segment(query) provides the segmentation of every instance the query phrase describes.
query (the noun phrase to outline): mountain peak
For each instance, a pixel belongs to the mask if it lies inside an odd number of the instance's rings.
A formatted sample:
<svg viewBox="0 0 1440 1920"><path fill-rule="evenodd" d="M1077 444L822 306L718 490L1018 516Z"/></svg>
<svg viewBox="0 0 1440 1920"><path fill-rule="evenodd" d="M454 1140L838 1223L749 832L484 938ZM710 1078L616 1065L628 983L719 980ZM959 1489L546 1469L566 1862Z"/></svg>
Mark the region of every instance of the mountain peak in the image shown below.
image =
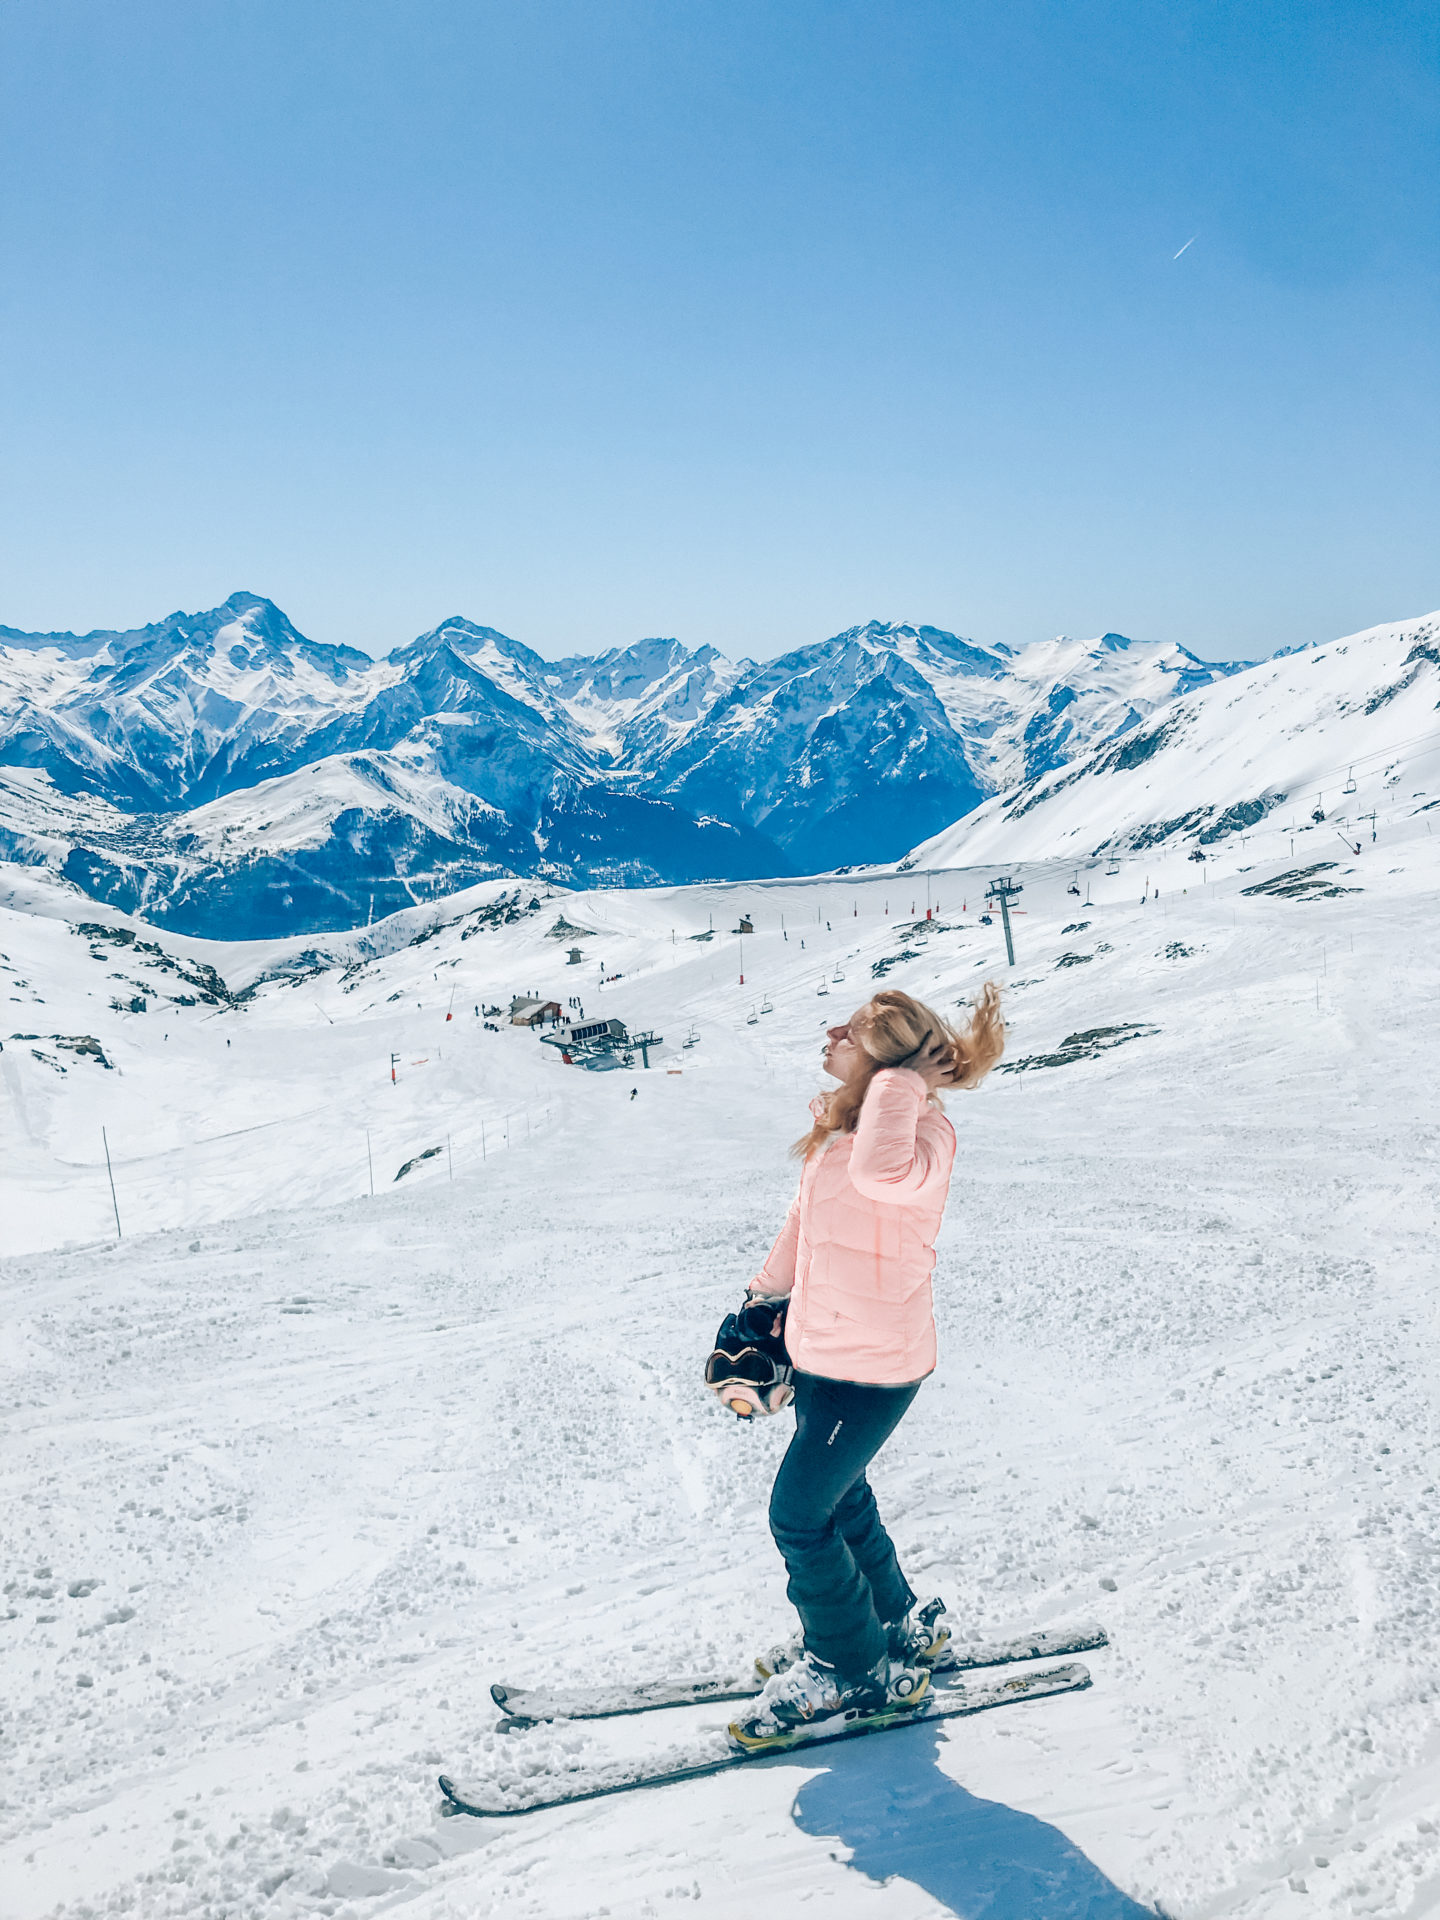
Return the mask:
<svg viewBox="0 0 1440 1920"><path fill-rule="evenodd" d="M228 596L217 611L226 610L241 613L258 610L272 614L278 619L289 623L286 617L274 602L265 597L246 590L237 590ZM182 613L178 613L170 617L176 619L187 617Z"/></svg>

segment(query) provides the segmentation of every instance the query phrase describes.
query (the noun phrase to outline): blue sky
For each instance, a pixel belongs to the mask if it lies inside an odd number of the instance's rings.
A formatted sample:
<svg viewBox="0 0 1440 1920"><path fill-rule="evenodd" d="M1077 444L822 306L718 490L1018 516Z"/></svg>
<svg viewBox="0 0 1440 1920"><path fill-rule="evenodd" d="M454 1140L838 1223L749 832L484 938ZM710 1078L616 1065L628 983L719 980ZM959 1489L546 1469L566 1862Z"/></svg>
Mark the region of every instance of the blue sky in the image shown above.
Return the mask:
<svg viewBox="0 0 1440 1920"><path fill-rule="evenodd" d="M871 617L925 619L991 643L1115 629L1213 654L1255 654L1440 604L1437 459L1440 17L1427 2L876 4L390 0L9 0L0 14L0 366L0 623L39 629L137 623L247 587L275 598L313 637L382 651L457 611L556 654L662 633L763 656Z"/></svg>

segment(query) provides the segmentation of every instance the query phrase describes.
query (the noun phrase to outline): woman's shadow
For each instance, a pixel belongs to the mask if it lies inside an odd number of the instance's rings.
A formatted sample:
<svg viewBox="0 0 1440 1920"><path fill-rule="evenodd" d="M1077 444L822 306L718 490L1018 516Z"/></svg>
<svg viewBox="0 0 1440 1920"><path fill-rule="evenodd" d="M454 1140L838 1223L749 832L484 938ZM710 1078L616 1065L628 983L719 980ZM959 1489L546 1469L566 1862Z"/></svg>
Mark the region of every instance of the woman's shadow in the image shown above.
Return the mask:
<svg viewBox="0 0 1440 1920"><path fill-rule="evenodd" d="M832 1748L829 1769L802 1788L793 1810L797 1825L810 1836L835 1838L851 1850L850 1867L878 1884L897 1874L915 1883L964 1920L1157 1920L1154 1913L1119 1890L1060 1830L1028 1814L974 1796L948 1778L936 1763L943 1729L922 1724L876 1741L866 1739Z"/></svg>

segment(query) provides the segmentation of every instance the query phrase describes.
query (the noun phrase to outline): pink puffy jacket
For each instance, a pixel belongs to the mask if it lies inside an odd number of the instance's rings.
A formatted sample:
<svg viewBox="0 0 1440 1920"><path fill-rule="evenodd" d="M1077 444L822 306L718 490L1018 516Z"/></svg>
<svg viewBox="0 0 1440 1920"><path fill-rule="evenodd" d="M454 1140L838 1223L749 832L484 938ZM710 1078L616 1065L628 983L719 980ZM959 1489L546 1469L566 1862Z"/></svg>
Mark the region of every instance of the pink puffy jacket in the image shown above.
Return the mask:
<svg viewBox="0 0 1440 1920"><path fill-rule="evenodd" d="M854 1134L837 1134L807 1161L783 1229L750 1290L756 1294L791 1295L784 1336L793 1364L801 1371L854 1382L895 1385L917 1381L932 1371L937 1361L932 1299L933 1244L942 1220L956 1148L955 1132L943 1112L929 1104L929 1089L919 1074L903 1069L881 1069L871 1080Z"/></svg>

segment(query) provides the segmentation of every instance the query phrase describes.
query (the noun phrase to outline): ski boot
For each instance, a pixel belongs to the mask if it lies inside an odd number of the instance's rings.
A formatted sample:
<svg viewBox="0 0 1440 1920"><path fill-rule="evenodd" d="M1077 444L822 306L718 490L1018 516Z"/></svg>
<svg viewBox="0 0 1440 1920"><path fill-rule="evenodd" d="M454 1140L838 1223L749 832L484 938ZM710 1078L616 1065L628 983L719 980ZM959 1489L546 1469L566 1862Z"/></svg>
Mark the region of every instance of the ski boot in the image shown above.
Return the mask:
<svg viewBox="0 0 1440 1920"><path fill-rule="evenodd" d="M904 1665L932 1668L952 1637L950 1627L940 1624L946 1608L943 1600L937 1597L918 1606L902 1619L886 1625L888 1648L891 1659Z"/></svg>
<svg viewBox="0 0 1440 1920"><path fill-rule="evenodd" d="M945 1603L937 1597L917 1607L901 1620L884 1624L890 1658L904 1665L930 1666L951 1639L950 1629L938 1624L945 1611ZM802 1634L798 1630L789 1638L756 1658L754 1664L757 1675L763 1682L792 1666L803 1656L804 1646Z"/></svg>
<svg viewBox="0 0 1440 1920"><path fill-rule="evenodd" d="M751 1707L727 1728L731 1745L746 1754L778 1751L845 1730L859 1721L884 1727L918 1709L930 1686L930 1674L922 1668L906 1667L884 1655L872 1670L848 1682L832 1666L805 1652L769 1679Z"/></svg>

